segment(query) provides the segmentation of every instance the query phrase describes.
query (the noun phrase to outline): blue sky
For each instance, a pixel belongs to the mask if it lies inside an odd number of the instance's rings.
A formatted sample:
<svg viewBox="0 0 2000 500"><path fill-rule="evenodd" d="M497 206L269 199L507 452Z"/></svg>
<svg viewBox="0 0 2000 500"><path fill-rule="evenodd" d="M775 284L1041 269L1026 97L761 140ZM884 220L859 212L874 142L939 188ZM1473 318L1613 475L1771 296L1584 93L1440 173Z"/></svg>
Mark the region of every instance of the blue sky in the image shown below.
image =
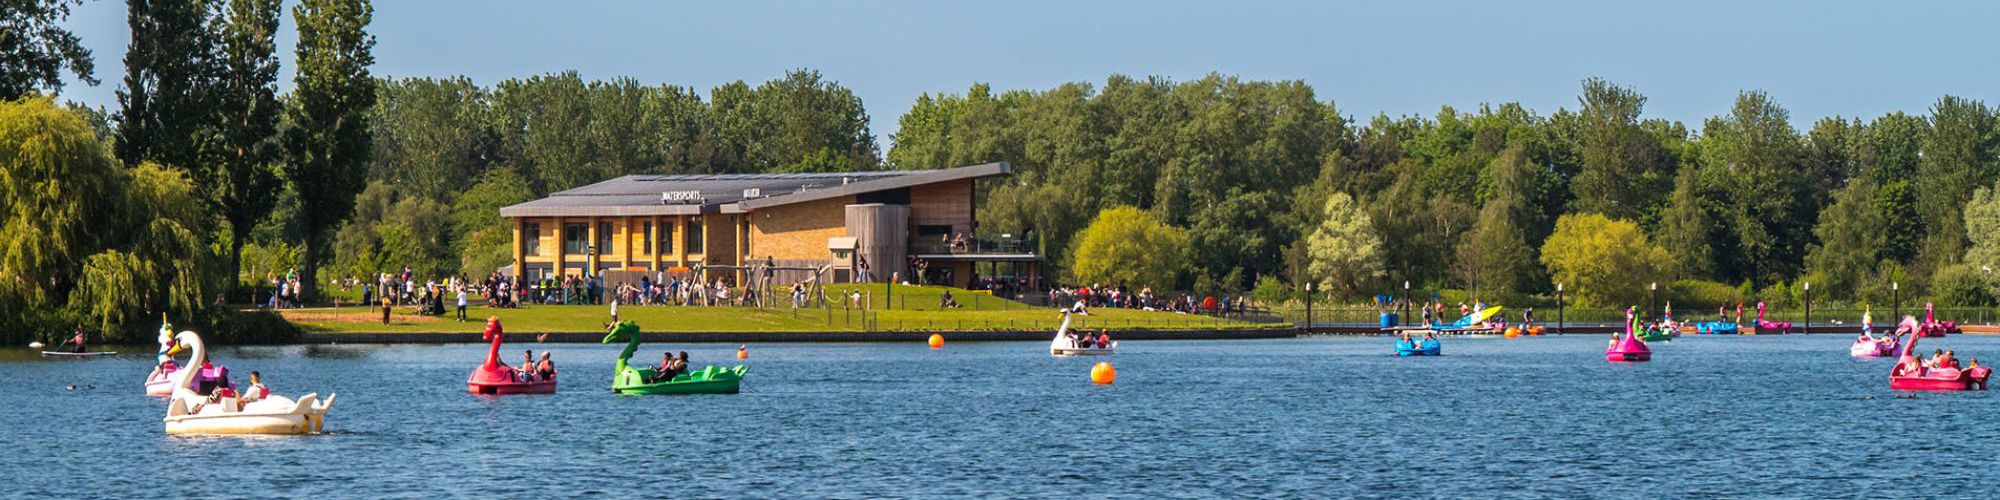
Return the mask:
<svg viewBox="0 0 2000 500"><path fill-rule="evenodd" d="M1922 114L1937 97L1950 93L1995 103L2000 95L2000 38L1992 34L2000 2L1382 2L984 1L663 2L379 0L372 30L378 37L376 74L400 77L466 75L481 84L574 68L586 78L632 77L643 82L710 87L737 79L760 83L793 68L815 68L861 95L885 144L899 117L920 93L961 92L976 81L1001 89L1044 89L1069 80L1101 83L1108 74L1160 75L1186 81L1214 71L1254 79L1303 79L1349 116L1432 114L1443 104L1470 110L1480 104L1517 101L1542 114L1575 104L1581 79L1599 75L1649 95L1646 115L1690 122L1726 112L1738 90L1765 89L1787 108L1799 127L1829 115L1873 117L1896 109ZM102 86L69 85L63 97L113 109L128 34L123 1L90 0L67 23L95 53ZM293 28L288 14L280 41L285 89L290 89Z"/></svg>

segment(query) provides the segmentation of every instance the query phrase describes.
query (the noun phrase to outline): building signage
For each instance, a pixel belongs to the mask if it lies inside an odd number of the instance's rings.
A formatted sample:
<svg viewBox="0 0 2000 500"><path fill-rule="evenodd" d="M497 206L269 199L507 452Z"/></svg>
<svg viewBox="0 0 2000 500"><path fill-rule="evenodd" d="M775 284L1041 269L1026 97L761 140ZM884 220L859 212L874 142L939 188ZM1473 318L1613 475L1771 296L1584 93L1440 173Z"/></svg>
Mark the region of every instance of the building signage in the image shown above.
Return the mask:
<svg viewBox="0 0 2000 500"><path fill-rule="evenodd" d="M705 200L700 191L668 191L661 194L661 202L664 204L702 204Z"/></svg>

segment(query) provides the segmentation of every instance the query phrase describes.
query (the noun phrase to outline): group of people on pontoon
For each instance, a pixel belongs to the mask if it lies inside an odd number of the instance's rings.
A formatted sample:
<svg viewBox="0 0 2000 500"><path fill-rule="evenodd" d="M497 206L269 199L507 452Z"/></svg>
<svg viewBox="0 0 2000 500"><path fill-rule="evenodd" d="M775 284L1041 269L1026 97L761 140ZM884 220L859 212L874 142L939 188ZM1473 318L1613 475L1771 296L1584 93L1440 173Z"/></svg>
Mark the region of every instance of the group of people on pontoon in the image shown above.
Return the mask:
<svg viewBox="0 0 2000 500"><path fill-rule="evenodd" d="M557 373L548 351L544 352L538 363L531 349L525 351L523 364L515 370L515 377L517 381L530 383L540 381L552 381Z"/></svg>
<svg viewBox="0 0 2000 500"><path fill-rule="evenodd" d="M1927 359L1921 354L1904 358L1895 371L1898 375L1918 373L1925 369L1946 368L1971 370L1980 366L1977 357L1970 358L1965 366L1961 366L1953 350L1937 350Z"/></svg>
<svg viewBox="0 0 2000 500"><path fill-rule="evenodd" d="M1108 335L1108 330L1101 329L1098 334L1092 335L1087 332L1080 334L1074 331L1066 331L1065 335L1076 348L1085 349L1106 349L1110 348L1112 343L1111 339Z"/></svg>
<svg viewBox="0 0 2000 500"><path fill-rule="evenodd" d="M685 351L680 351L677 359L672 352L663 352L660 365L655 368L652 377L646 382L653 383L669 381L678 375L688 373L689 367L689 354Z"/></svg>

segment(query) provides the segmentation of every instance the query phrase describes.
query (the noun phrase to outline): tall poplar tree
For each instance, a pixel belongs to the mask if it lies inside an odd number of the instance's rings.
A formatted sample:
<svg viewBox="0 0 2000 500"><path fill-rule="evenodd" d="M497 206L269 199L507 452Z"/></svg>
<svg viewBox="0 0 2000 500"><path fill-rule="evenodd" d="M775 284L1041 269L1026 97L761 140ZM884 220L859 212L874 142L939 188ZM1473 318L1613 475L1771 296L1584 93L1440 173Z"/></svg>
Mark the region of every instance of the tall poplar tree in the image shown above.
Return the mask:
<svg viewBox="0 0 2000 500"><path fill-rule="evenodd" d="M202 168L202 152L206 146L207 126L214 115L209 93L216 51L209 25L212 12L208 0L133 0L128 3L128 17L131 39L125 57L126 72L122 89L116 93L120 106L115 147L118 158L128 166L154 161L193 173Z"/></svg>
<svg viewBox="0 0 2000 500"><path fill-rule="evenodd" d="M374 61L371 51L376 39L365 31L372 17L372 5L366 0L305 0L291 10L298 28L296 89L288 112L293 126L284 137L290 157L284 174L299 198L298 224L303 233L301 278L308 298L317 293L317 269L325 255L333 230L352 213L354 196L364 187L366 168L373 152L368 110L375 104L376 83L367 69Z"/></svg>
<svg viewBox="0 0 2000 500"><path fill-rule="evenodd" d="M230 224L229 252L227 256L228 286L234 286L240 273L242 249L253 228L273 210L279 188L275 165L280 154L277 133L281 108L275 92L278 69L274 39L281 11L280 0L230 0L216 30L219 46L214 83L215 139L211 163L196 180L210 202Z"/></svg>

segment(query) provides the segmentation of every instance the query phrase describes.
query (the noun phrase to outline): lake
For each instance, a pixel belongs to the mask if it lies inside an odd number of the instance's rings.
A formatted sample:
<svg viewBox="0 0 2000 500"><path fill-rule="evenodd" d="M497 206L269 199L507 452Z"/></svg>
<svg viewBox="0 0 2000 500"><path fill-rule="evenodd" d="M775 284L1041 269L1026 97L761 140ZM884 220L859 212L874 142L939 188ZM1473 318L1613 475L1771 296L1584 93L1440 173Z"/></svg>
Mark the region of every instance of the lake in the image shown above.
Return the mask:
<svg viewBox="0 0 2000 500"><path fill-rule="evenodd" d="M20 349L0 350L0 370L19 382L0 394L0 428L12 450L0 491L36 498L240 497L746 497L833 498L930 497L1754 497L1992 497L1999 482L1987 470L2000 435L1992 421L2000 393L1976 392L1897 395L1886 384L1890 360L1857 360L1846 355L1849 336L1689 337L1655 347L1655 362L1607 364L1602 336L1446 339L1441 358L1396 358L1389 338L1311 338L1256 341L1133 341L1120 346L1115 386L1089 383L1090 358L1052 359L1041 342L950 343L938 351L919 344L753 344L742 395L623 397L607 393L616 345L503 345L502 358L517 363L525 348L552 349L564 384L555 396L482 397L465 394L464 378L484 356L485 345L218 347L210 358L229 366L240 383L254 369L281 395L339 392L323 435L296 437L171 437L161 432L165 401L142 395L153 348L108 359L47 361ZM646 345L636 360L652 363L662 350L690 350L695 364L736 363L733 344ZM1962 357L2000 358L2000 337L1954 336L1920 344L1956 349Z"/></svg>

